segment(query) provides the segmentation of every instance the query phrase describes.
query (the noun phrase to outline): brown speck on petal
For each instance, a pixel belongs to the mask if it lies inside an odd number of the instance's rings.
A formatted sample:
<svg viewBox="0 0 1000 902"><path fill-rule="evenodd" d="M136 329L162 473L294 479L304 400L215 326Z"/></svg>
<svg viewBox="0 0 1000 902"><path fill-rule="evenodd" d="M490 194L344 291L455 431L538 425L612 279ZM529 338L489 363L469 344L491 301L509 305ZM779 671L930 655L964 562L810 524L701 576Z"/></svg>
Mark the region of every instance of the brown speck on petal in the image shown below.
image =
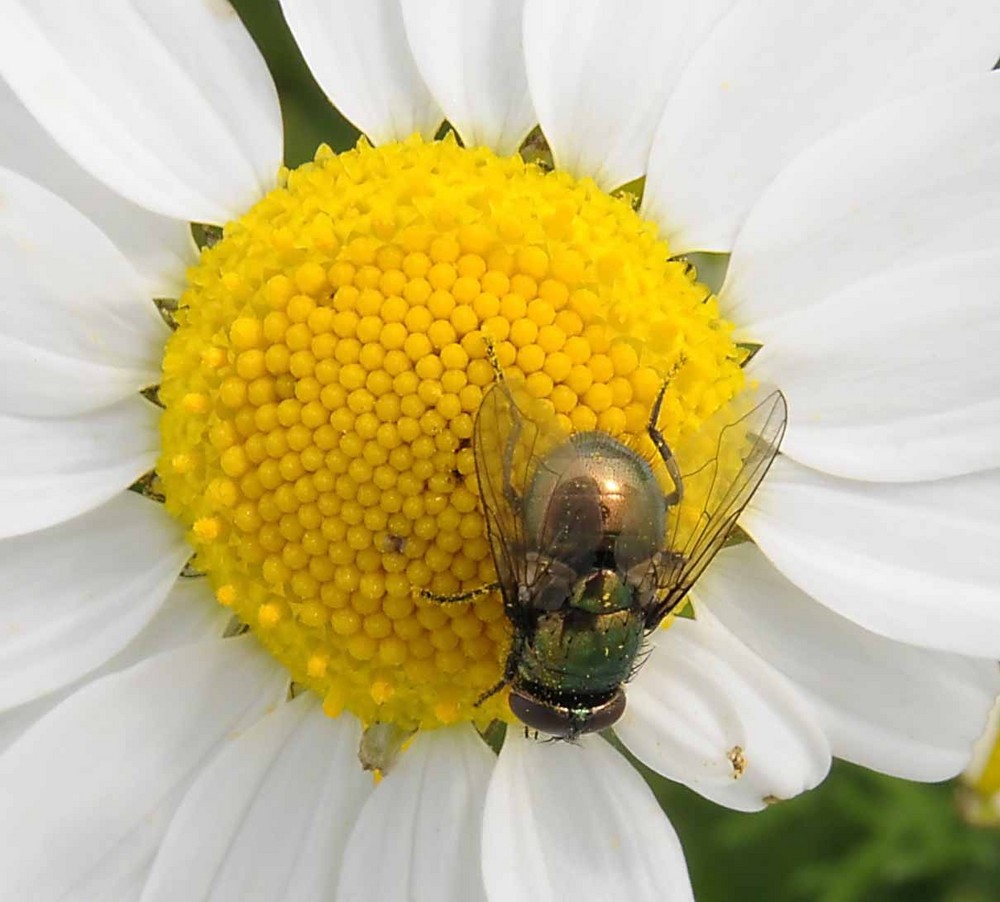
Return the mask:
<svg viewBox="0 0 1000 902"><path fill-rule="evenodd" d="M733 780L738 779L743 776L747 766L744 752L741 746L737 745L732 748L726 755L731 764L733 769Z"/></svg>

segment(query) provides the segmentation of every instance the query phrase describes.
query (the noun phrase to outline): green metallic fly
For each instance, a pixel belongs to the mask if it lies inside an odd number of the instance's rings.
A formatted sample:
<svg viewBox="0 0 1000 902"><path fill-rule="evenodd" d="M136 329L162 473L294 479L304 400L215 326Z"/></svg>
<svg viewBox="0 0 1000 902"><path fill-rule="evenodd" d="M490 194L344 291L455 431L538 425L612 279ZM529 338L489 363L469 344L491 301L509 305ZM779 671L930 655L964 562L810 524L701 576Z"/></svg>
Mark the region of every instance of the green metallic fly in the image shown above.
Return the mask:
<svg viewBox="0 0 1000 902"><path fill-rule="evenodd" d="M442 602L462 601L498 587L514 634L502 679L483 699L510 685L510 710L528 727L565 740L612 726L627 706L623 686L641 665L643 641L678 605L725 542L778 452L787 417L784 395L775 390L758 402L759 393L741 396L707 421L694 437L671 450L657 426L667 385L665 381L652 407L646 430L673 486L665 493L647 459L607 433L591 430L566 437L519 385L503 377L497 366L497 380L484 397L472 435L477 473L498 584L454 596L424 595Z"/></svg>

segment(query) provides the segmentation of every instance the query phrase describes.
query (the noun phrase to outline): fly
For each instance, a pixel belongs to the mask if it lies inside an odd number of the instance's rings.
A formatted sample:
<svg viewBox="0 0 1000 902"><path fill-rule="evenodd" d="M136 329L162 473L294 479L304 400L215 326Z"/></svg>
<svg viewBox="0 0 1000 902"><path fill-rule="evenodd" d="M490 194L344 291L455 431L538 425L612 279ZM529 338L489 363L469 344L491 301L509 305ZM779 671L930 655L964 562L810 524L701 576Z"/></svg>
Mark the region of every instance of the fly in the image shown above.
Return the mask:
<svg viewBox="0 0 1000 902"><path fill-rule="evenodd" d="M498 583L454 596L423 595L441 602L463 601L498 588L514 634L502 678L480 701L510 685L509 709L528 727L565 740L610 727L622 716L626 705L624 685L642 663L642 642L680 603L726 540L777 454L787 419L785 398L775 390L758 402L751 394L741 396L707 421L695 436L671 449L657 425L669 380L662 384L645 429L672 485L665 492L647 459L608 433L592 430L565 437L551 415L541 414L521 384L505 379L491 353L498 378L485 395L475 423L473 438L477 475Z"/></svg>

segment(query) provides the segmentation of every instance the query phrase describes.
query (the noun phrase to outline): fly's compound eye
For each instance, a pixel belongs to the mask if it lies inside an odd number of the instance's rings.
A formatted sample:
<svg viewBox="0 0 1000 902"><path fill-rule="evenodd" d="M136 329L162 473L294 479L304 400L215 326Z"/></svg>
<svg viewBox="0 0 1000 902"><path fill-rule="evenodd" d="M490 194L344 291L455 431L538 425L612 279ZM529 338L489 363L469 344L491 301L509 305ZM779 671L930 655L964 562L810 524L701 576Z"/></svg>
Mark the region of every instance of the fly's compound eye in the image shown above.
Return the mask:
<svg viewBox="0 0 1000 902"><path fill-rule="evenodd" d="M539 699L517 689L512 689L509 698L509 705L515 716L530 728L557 738L571 738L582 734L601 731L610 727L621 718L626 706L625 693L620 689L607 701L589 708L565 707Z"/></svg>
<svg viewBox="0 0 1000 902"><path fill-rule="evenodd" d="M516 717L530 728L560 738L564 738L573 735L573 720L572 711L532 697L512 688L509 698L509 706Z"/></svg>
<svg viewBox="0 0 1000 902"><path fill-rule="evenodd" d="M620 688L613 697L606 702L591 709L587 714L583 722L579 727L579 733L600 732L613 726L622 716L626 707L626 699L625 694Z"/></svg>

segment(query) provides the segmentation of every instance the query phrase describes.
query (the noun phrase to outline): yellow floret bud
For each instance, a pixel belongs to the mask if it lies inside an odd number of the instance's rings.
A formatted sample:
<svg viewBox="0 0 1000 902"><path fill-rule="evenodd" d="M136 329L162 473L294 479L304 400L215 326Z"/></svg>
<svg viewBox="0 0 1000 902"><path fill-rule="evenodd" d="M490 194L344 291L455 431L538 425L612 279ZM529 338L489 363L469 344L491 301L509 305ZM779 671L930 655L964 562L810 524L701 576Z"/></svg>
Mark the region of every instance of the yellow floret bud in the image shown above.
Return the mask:
<svg viewBox="0 0 1000 902"><path fill-rule="evenodd" d="M196 520L193 525L192 530L196 538L200 542L207 542L218 538L221 531L221 524L217 517L203 517Z"/></svg>

